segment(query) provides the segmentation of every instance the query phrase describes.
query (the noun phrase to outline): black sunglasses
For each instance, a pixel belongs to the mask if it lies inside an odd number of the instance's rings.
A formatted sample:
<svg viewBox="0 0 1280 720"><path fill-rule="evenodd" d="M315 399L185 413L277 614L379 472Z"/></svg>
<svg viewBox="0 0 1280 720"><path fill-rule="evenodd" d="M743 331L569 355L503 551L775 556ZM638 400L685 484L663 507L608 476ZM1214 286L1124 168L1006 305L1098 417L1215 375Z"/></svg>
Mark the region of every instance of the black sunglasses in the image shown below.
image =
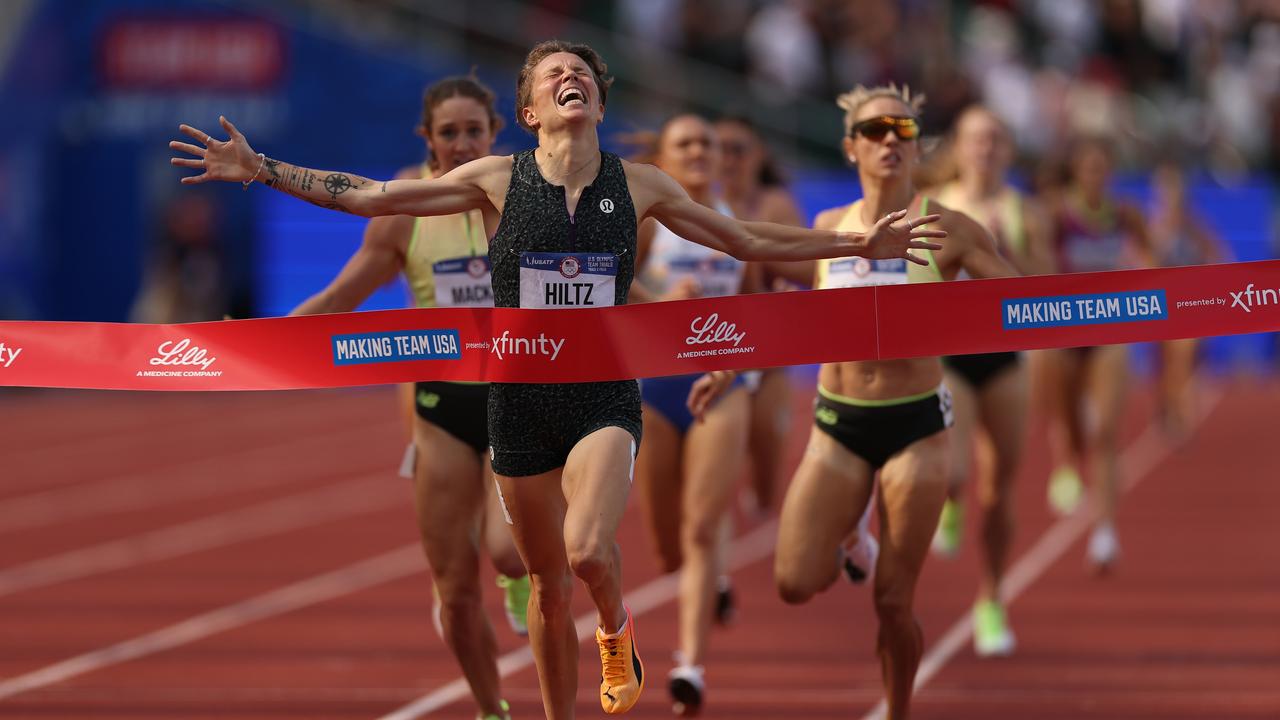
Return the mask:
<svg viewBox="0 0 1280 720"><path fill-rule="evenodd" d="M873 141L879 141L892 131L900 140L907 141L919 138L920 128L918 121L914 117L885 115L866 119L855 123L850 130L850 138L859 135Z"/></svg>

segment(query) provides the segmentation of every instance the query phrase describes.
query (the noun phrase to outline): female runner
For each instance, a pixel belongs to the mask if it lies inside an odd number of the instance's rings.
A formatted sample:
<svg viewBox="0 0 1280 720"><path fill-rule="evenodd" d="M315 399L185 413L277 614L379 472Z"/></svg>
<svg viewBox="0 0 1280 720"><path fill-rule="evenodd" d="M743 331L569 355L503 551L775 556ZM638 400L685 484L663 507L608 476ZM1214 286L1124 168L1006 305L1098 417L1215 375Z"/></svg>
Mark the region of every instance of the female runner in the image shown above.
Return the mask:
<svg viewBox="0 0 1280 720"><path fill-rule="evenodd" d="M840 571L842 542L853 533L869 503L877 473L881 547L874 571L873 599L880 626L878 641L890 718L907 718L913 683L924 641L913 611L914 590L947 492L947 445L944 431L951 423L950 397L942 382L942 367L937 357L901 360L844 362L821 367L814 429L783 503L774 577L783 600L802 604L833 583ZM926 254L928 265L910 265L902 261L820 260L814 287L832 288L954 279L962 270L979 279L1015 274L1000 257L989 234L971 218L948 209L915 189L911 174L919 158L919 109L923 99L892 86L870 88L858 87L838 99L845 112L844 156L856 166L864 196L855 203L822 212L815 221L815 228L857 232L905 208L910 216L925 216L949 235L940 249Z"/></svg>
<svg viewBox="0 0 1280 720"><path fill-rule="evenodd" d="M973 613L973 636L975 651L979 656L1006 655L1013 651L1015 642L1000 595L1000 585L1011 548L1014 528L1013 483L1021 457L1028 406L1027 372L1018 352L951 356L943 359L948 388L952 391L956 421L952 432L949 500L945 503L933 547L943 556L957 553L962 532L963 494L976 453L979 503L982 509L982 551L981 578ZM992 234L1003 257L1024 275L1041 274L1052 271L1052 259L1039 209L1005 179L1013 158L1013 138L1004 123L989 109L974 105L962 112L956 122L952 152L957 176L934 193L941 204L973 217Z"/></svg>
<svg viewBox="0 0 1280 720"><path fill-rule="evenodd" d="M502 217L490 245L495 306L551 309L577 307L577 295L563 291L563 273L545 266L576 268L602 306L624 305L633 276L637 225L650 216L687 239L748 260L800 260L833 257L913 258L909 250L940 247L918 238L945 236L943 231L922 228L936 217L905 220L906 212L889 213L862 231L818 231L734 220L692 201L676 181L655 167L630 163L600 149L597 127L603 119L610 80L601 57L590 46L548 40L532 48L517 79L517 122L537 137L537 147L514 155L482 157L436 179L375 181L352 174L299 167L256 153L229 120L219 119L230 139L222 142L193 127L180 128L200 146L174 141L170 146L195 158L173 158L173 164L203 171L181 180L187 184L218 180L247 183L255 180L314 204L360 215L445 215L477 210ZM598 612L597 640L602 666L599 701L608 714L627 712L639 698L645 681L632 622L621 595L621 554L615 538L629 489L642 424L638 384L634 380L571 384L491 383L488 419L491 459L520 552L532 579L529 627L546 716L553 719L573 717L577 680L577 643L569 605L573 576L585 583Z"/></svg>

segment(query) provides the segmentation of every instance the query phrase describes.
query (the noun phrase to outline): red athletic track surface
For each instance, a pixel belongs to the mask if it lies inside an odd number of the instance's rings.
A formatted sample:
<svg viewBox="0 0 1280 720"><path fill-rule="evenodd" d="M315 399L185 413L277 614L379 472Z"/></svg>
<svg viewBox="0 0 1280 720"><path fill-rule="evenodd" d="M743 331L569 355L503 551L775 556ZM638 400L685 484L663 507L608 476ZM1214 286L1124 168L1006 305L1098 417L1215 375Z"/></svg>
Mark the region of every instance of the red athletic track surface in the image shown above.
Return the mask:
<svg viewBox="0 0 1280 720"><path fill-rule="evenodd" d="M431 717L472 718L475 710L455 681L460 675L429 622L430 585L416 541L408 482L394 476L405 438L390 388L275 394L154 394L10 391L0 396L5 421L0 442L0 718L378 718L434 691L448 701ZM1084 572L1081 524L1051 520L1044 506L1044 432L1035 431L1018 487L1020 595L1010 609L1020 648L1012 659L979 661L957 622L966 618L975 583L975 518L971 513L965 550L956 561L929 560L917 597L932 672L914 707L919 718L1280 718L1280 489L1274 429L1280 382L1243 379L1223 385L1194 436L1177 448L1148 430L1149 402L1131 403L1126 461L1137 484L1123 501L1120 526L1124 553L1116 574L1101 580ZM879 669L873 653L875 625L867 591L841 583L802 609L781 604L772 588L769 526L743 525L747 563L734 574L741 607L736 625L716 631L707 665L707 718L857 718L869 713L880 697ZM626 582L650 679L634 718L670 718L665 680L676 636L671 582L653 584L656 567L633 500L621 532ZM536 679L520 641L504 626L495 591L487 593L502 652L512 654L504 688L516 718L541 717ZM599 668L593 644L582 645L579 715L601 717L595 694ZM808 387L797 391L793 459L808 430ZM580 617L590 608L579 586L575 606ZM933 651L950 631L951 650Z"/></svg>

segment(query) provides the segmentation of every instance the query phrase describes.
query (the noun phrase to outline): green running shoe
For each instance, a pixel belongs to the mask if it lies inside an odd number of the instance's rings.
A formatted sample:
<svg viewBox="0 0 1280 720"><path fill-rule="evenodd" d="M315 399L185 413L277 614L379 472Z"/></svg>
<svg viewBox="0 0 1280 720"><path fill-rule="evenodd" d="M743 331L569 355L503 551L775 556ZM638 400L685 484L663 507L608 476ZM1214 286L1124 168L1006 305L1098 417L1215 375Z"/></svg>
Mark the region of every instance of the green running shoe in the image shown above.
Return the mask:
<svg viewBox="0 0 1280 720"><path fill-rule="evenodd" d="M959 553L963 529L963 504L949 498L945 503L940 516L938 526L932 541L932 549L936 555L946 558L954 557Z"/></svg>
<svg viewBox="0 0 1280 720"><path fill-rule="evenodd" d="M502 710L502 715L492 713L487 715L477 715L477 720L511 720L511 717L509 713L509 704L504 700L500 700L500 706Z"/></svg>
<svg viewBox="0 0 1280 720"><path fill-rule="evenodd" d="M1054 470L1050 477L1048 485L1048 501L1052 510L1059 516L1066 516L1075 512L1080 505L1083 497L1083 487L1079 473L1073 466L1063 465Z"/></svg>
<svg viewBox="0 0 1280 720"><path fill-rule="evenodd" d="M1007 656L1012 654L1016 645L1015 637L1009 627L1004 609L998 601L986 600L977 602L973 609L973 637L975 654L980 657Z"/></svg>
<svg viewBox="0 0 1280 720"><path fill-rule="evenodd" d="M513 632L522 637L528 635L527 620L527 610L531 587L530 578L526 575L519 578L512 578L499 574L496 581L497 586L504 591L504 607L509 624Z"/></svg>

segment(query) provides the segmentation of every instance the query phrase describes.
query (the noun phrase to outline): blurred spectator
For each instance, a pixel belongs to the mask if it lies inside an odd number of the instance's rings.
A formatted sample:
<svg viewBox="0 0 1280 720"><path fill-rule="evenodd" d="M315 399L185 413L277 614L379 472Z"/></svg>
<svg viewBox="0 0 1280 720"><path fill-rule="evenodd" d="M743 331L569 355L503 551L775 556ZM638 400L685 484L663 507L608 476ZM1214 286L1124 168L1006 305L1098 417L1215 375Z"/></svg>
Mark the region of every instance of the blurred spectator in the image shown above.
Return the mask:
<svg viewBox="0 0 1280 720"><path fill-rule="evenodd" d="M217 218L222 214L210 196L187 190L177 196L163 212L158 238L144 273L143 285L130 313L131 322L154 323L181 323L222 319L230 310L228 290L224 264L224 248L218 233Z"/></svg>
<svg viewBox="0 0 1280 720"><path fill-rule="evenodd" d="M805 0L787 0L766 5L750 22L745 37L750 69L757 84L755 95L758 99L774 104L784 104L794 99L796 95L815 92L822 84L822 60L820 39L806 11L807 7Z"/></svg>

